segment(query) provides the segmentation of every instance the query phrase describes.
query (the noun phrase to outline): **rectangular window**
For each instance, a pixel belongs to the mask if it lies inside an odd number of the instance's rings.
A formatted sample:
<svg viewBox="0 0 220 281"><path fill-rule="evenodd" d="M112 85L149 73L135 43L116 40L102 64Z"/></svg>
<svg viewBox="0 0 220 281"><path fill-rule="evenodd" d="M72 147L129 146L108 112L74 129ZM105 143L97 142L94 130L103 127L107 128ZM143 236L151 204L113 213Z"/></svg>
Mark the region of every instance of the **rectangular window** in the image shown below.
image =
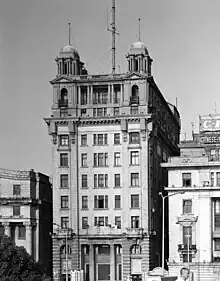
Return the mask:
<svg viewBox="0 0 220 281"><path fill-rule="evenodd" d="M132 132L130 133L129 134L129 143L132 144L140 144L140 136L139 132Z"/></svg>
<svg viewBox="0 0 220 281"><path fill-rule="evenodd" d="M182 181L183 187L191 187L192 184L191 173L182 173Z"/></svg>
<svg viewBox="0 0 220 281"><path fill-rule="evenodd" d="M82 153L81 156L81 166L83 167L87 167L87 153Z"/></svg>
<svg viewBox="0 0 220 281"><path fill-rule="evenodd" d="M18 196L22 195L21 194L21 185L17 184L13 185L13 195Z"/></svg>
<svg viewBox="0 0 220 281"><path fill-rule="evenodd" d="M192 214L192 200L183 200L183 214Z"/></svg>
<svg viewBox="0 0 220 281"><path fill-rule="evenodd" d="M216 251L220 251L220 238L216 238L215 240L214 238L214 250Z"/></svg>
<svg viewBox="0 0 220 281"><path fill-rule="evenodd" d="M88 197L86 196L82 196L82 209L88 209Z"/></svg>
<svg viewBox="0 0 220 281"><path fill-rule="evenodd" d="M68 146L69 144L69 136L67 135L60 135L59 138L59 142L60 146Z"/></svg>
<svg viewBox="0 0 220 281"><path fill-rule="evenodd" d="M186 245L192 245L192 226L183 226L183 244Z"/></svg>
<svg viewBox="0 0 220 281"><path fill-rule="evenodd" d="M215 161L216 159L216 153L215 149L211 149L210 152L210 161Z"/></svg>
<svg viewBox="0 0 220 281"><path fill-rule="evenodd" d="M116 225L118 229L121 229L121 216L116 216L115 219L115 227Z"/></svg>
<svg viewBox="0 0 220 281"><path fill-rule="evenodd" d="M81 146L86 146L87 144L87 136L88 135L84 134L82 135L81 136Z"/></svg>
<svg viewBox="0 0 220 281"><path fill-rule="evenodd" d="M219 199L212 202L214 202L214 229L216 230L220 230L220 201Z"/></svg>
<svg viewBox="0 0 220 281"><path fill-rule="evenodd" d="M61 153L60 156L60 166L63 167L68 167L68 153Z"/></svg>
<svg viewBox="0 0 220 281"><path fill-rule="evenodd" d="M108 226L108 217L95 217L94 220L94 225L97 226Z"/></svg>
<svg viewBox="0 0 220 281"><path fill-rule="evenodd" d="M216 175L216 186L220 186L220 172L217 172Z"/></svg>
<svg viewBox="0 0 220 281"><path fill-rule="evenodd" d="M19 225L18 228L18 239L20 239L25 240L26 238L26 227L22 225Z"/></svg>
<svg viewBox="0 0 220 281"><path fill-rule="evenodd" d="M130 154L130 165L139 165L139 151L131 151Z"/></svg>
<svg viewBox="0 0 220 281"><path fill-rule="evenodd" d="M60 187L63 188L67 188L68 186L68 174L61 174L60 177Z"/></svg>
<svg viewBox="0 0 220 281"><path fill-rule="evenodd" d="M114 136L114 145L119 145L120 143L120 133L115 133Z"/></svg>
<svg viewBox="0 0 220 281"><path fill-rule="evenodd" d="M139 173L131 173L131 186L139 186Z"/></svg>
<svg viewBox="0 0 220 281"><path fill-rule="evenodd" d="M211 186L212 188L214 185L214 172L211 172L210 176Z"/></svg>
<svg viewBox="0 0 220 281"><path fill-rule="evenodd" d="M67 217L61 217L61 228L64 229L65 229L69 227L69 218Z"/></svg>
<svg viewBox="0 0 220 281"><path fill-rule="evenodd" d="M94 166L96 167L100 167L107 166L108 164L108 153L94 153Z"/></svg>
<svg viewBox="0 0 220 281"><path fill-rule="evenodd" d="M13 216L20 216L20 206L13 206Z"/></svg>
<svg viewBox="0 0 220 281"><path fill-rule="evenodd" d="M131 106L130 109L130 114L138 114L138 106Z"/></svg>
<svg viewBox="0 0 220 281"><path fill-rule="evenodd" d="M121 165L120 156L120 152L115 152L114 155L114 166L120 166Z"/></svg>
<svg viewBox="0 0 220 281"><path fill-rule="evenodd" d="M98 281L105 280L110 280L110 264L98 264Z"/></svg>
<svg viewBox="0 0 220 281"><path fill-rule="evenodd" d="M108 102L108 90L107 90L103 92L98 91L96 93L94 88L94 90L93 95L93 104L107 104Z"/></svg>
<svg viewBox="0 0 220 281"><path fill-rule="evenodd" d="M93 144L96 145L107 145L108 143L108 135L106 134L94 134L93 137Z"/></svg>
<svg viewBox="0 0 220 281"><path fill-rule="evenodd" d="M94 174L94 188L104 188L108 187L108 174Z"/></svg>
<svg viewBox="0 0 220 281"><path fill-rule="evenodd" d="M131 219L131 228L139 228L139 216L132 216Z"/></svg>
<svg viewBox="0 0 220 281"><path fill-rule="evenodd" d="M131 208L139 208L139 195L137 194L133 195L131 195Z"/></svg>
<svg viewBox="0 0 220 281"><path fill-rule="evenodd" d="M108 207L108 197L107 195L103 196L105 195L95 195L94 198L94 208L97 209L107 209Z"/></svg>
<svg viewBox="0 0 220 281"><path fill-rule="evenodd" d="M121 185L120 174L115 174L114 177L114 186L116 187L120 187Z"/></svg>
<svg viewBox="0 0 220 281"><path fill-rule="evenodd" d="M114 110L114 116L116 116L120 115L120 111L119 107L115 107Z"/></svg>
<svg viewBox="0 0 220 281"><path fill-rule="evenodd" d="M85 108L83 109L81 109L81 117L85 117L87 112Z"/></svg>
<svg viewBox="0 0 220 281"><path fill-rule="evenodd" d="M81 105L86 105L87 103L87 92L81 92Z"/></svg>
<svg viewBox="0 0 220 281"><path fill-rule="evenodd" d="M88 186L88 179L86 174L82 174L84 175L81 175L81 180L82 188L87 188Z"/></svg>
<svg viewBox="0 0 220 281"><path fill-rule="evenodd" d="M121 207L121 196L119 195L115 195L115 209L120 209Z"/></svg>
<svg viewBox="0 0 220 281"><path fill-rule="evenodd" d="M69 200L68 196L61 196L61 208L64 209L69 208Z"/></svg>
<svg viewBox="0 0 220 281"><path fill-rule="evenodd" d="M113 103L115 104L120 103L120 95L121 95L120 91L120 87L114 87L113 98Z"/></svg>
<svg viewBox="0 0 220 281"><path fill-rule="evenodd" d="M88 217L82 217L82 229L87 229L88 227Z"/></svg>

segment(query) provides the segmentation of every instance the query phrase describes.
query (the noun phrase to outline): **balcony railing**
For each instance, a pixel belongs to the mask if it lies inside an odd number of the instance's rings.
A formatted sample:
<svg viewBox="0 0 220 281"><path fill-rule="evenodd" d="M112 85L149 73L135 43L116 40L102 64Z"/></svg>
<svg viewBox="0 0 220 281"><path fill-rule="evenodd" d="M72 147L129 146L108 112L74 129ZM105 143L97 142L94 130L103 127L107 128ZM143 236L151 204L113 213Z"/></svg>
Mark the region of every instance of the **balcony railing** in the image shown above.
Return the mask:
<svg viewBox="0 0 220 281"><path fill-rule="evenodd" d="M58 102L59 107L68 107L68 100L62 100L61 98Z"/></svg>
<svg viewBox="0 0 220 281"><path fill-rule="evenodd" d="M130 105L138 105L139 103L139 96L131 96L130 99Z"/></svg>
<svg viewBox="0 0 220 281"><path fill-rule="evenodd" d="M179 244L178 247L178 251L183 253L183 254L188 252L189 249L190 253L195 253L197 250L196 245L193 244L188 246L187 244Z"/></svg>

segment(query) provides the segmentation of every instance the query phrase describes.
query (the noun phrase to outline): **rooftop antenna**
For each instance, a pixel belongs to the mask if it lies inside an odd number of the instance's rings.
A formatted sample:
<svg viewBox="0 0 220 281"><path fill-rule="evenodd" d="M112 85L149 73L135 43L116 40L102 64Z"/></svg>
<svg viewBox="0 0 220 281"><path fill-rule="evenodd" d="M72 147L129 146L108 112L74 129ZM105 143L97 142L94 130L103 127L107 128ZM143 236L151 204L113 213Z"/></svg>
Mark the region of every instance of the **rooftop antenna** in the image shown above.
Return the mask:
<svg viewBox="0 0 220 281"><path fill-rule="evenodd" d="M71 23L68 23L69 27L69 45L71 45Z"/></svg>
<svg viewBox="0 0 220 281"><path fill-rule="evenodd" d="M116 64L115 60L116 56L116 52L115 41L116 41L115 36L116 34L119 35L116 31L116 24L115 15L116 13L115 0L112 0L112 23L109 25L111 25L111 29L110 30L107 26L107 30L111 32L112 34L112 73L114 76L115 72Z"/></svg>
<svg viewBox="0 0 220 281"><path fill-rule="evenodd" d="M141 30L140 23L141 19L139 17L138 22L138 40L141 41Z"/></svg>

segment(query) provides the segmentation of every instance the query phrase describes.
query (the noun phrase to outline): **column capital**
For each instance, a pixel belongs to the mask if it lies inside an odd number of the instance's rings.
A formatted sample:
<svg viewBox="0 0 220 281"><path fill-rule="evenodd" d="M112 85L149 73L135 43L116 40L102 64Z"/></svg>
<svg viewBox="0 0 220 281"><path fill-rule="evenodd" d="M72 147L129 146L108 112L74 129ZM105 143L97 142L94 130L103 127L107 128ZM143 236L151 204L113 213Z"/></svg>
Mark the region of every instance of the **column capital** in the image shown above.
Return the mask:
<svg viewBox="0 0 220 281"><path fill-rule="evenodd" d="M8 222L2 222L1 224L5 227L9 227L10 225L10 223Z"/></svg>

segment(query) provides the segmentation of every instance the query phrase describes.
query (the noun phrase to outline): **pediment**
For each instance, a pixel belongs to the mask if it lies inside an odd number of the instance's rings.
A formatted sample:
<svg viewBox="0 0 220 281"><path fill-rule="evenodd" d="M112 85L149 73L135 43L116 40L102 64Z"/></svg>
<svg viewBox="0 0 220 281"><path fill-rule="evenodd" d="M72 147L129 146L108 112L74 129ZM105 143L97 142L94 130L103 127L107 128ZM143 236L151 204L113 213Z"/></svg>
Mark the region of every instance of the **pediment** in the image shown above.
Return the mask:
<svg viewBox="0 0 220 281"><path fill-rule="evenodd" d="M62 76L60 76L56 78L49 82L52 84L61 83L69 83L74 81L69 77L64 75Z"/></svg>
<svg viewBox="0 0 220 281"><path fill-rule="evenodd" d="M125 77L127 78L136 80L134 79L137 79L144 78L145 76L139 73L130 73Z"/></svg>

